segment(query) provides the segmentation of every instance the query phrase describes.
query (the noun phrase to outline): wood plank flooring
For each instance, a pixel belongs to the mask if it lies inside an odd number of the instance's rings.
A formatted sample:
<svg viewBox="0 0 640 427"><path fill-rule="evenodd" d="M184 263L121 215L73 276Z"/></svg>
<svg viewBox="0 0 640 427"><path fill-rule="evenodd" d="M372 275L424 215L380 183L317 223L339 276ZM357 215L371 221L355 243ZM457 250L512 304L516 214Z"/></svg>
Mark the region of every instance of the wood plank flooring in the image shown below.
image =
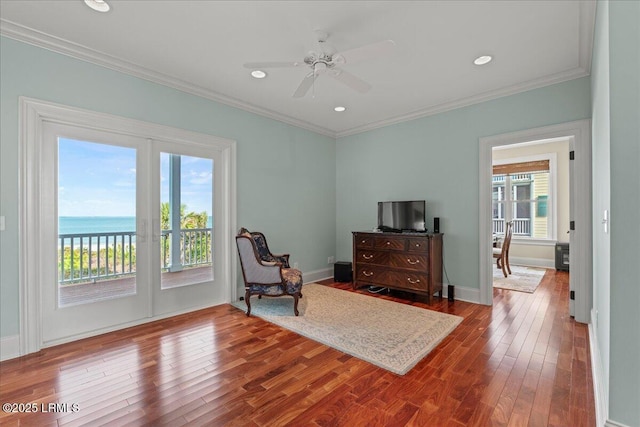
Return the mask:
<svg viewBox="0 0 640 427"><path fill-rule="evenodd" d="M247 318L243 312L231 306L224 305L51 348L0 364L0 403L36 404L37 413L0 413L0 425L75 426L87 425L214 426L595 426L595 416L587 326L575 323L568 313L568 273L548 270L534 294L495 289L493 307L437 299L430 308L419 298L398 294L373 296L463 316L463 323L405 376L399 376L254 317ZM347 290L351 286L326 280L323 284ZM68 404L54 409L49 403Z"/></svg>

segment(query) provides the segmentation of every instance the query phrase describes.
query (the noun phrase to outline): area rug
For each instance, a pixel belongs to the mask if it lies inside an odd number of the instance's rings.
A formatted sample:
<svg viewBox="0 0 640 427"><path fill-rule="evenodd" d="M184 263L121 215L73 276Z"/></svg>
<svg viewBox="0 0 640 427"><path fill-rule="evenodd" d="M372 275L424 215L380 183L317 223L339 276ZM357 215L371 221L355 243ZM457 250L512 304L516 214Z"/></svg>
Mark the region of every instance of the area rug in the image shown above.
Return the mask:
<svg viewBox="0 0 640 427"><path fill-rule="evenodd" d="M529 293L533 293L539 285L546 270L543 268L537 268L514 265L510 265L512 273L505 278L501 269L496 268L494 264L493 269L493 287L498 288L512 290Z"/></svg>
<svg viewBox="0 0 640 427"><path fill-rule="evenodd" d="M312 283L303 285L303 297L299 303L299 317L293 315L293 297L251 298L252 314L321 343L400 375L404 375L441 342L464 318L404 304ZM239 301L232 304L246 312L245 301Z"/></svg>

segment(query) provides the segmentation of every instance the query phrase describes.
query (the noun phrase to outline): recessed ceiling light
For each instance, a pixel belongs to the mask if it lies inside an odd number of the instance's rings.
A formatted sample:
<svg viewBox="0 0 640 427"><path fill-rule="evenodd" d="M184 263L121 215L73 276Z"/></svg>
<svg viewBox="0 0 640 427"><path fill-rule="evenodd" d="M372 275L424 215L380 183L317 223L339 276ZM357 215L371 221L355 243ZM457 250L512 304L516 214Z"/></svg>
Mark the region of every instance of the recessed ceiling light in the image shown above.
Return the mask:
<svg viewBox="0 0 640 427"><path fill-rule="evenodd" d="M251 74L254 78L259 79L265 78L267 74L264 71L260 70L255 70L251 72Z"/></svg>
<svg viewBox="0 0 640 427"><path fill-rule="evenodd" d="M339 112L344 112L346 109L346 107L342 106L336 106L334 109L334 111Z"/></svg>
<svg viewBox="0 0 640 427"><path fill-rule="evenodd" d="M477 65L484 65L488 63L492 60L492 56L486 55L485 55L477 57L474 61L474 64Z"/></svg>
<svg viewBox="0 0 640 427"><path fill-rule="evenodd" d="M110 5L103 0L84 0L85 4L91 8L92 9L99 12L108 12L110 9Z"/></svg>

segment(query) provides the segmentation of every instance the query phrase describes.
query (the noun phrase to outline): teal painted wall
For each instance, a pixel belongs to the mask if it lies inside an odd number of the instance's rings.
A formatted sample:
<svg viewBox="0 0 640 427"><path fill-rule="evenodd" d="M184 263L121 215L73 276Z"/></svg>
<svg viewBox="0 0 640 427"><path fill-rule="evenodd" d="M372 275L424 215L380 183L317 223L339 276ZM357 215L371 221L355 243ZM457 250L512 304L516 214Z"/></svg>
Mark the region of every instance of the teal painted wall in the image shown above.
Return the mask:
<svg viewBox="0 0 640 427"><path fill-rule="evenodd" d="M610 172L610 144L609 75L609 25L608 2L598 2L592 64L592 143L593 229L593 298L592 323L597 339L602 375L601 381L605 396L608 396L609 385L610 301L610 257L611 233L605 233L601 221L605 210L611 211L610 192L611 179Z"/></svg>
<svg viewBox="0 0 640 427"><path fill-rule="evenodd" d="M592 108L594 232L594 315L592 320L597 336L602 372L601 384L606 396L608 419L617 425L640 426L640 371L637 366L640 359L640 288L639 284L640 224L637 219L640 206L640 85L640 2L603 1L598 2L592 71ZM610 211L610 233L604 233L601 222L605 208Z"/></svg>
<svg viewBox="0 0 640 427"><path fill-rule="evenodd" d="M608 401L609 393L609 348L611 320L611 304L610 297L611 275L611 233L605 233L601 223L605 210L611 211L610 187L611 189L610 148L609 72L609 9L608 2L601 2L597 4L596 22L591 69L591 90L592 162L593 204L593 307L591 320L597 339L600 362L599 368L602 373L601 386ZM591 363L597 363L596 359Z"/></svg>
<svg viewBox="0 0 640 427"><path fill-rule="evenodd" d="M351 232L355 230L371 230L377 223L377 201L426 199L427 203L427 228L432 229L434 217L440 217L444 241L445 266L450 284L479 289L479 269L478 214L479 138L532 128L590 118L590 85L588 77L559 84L458 109L451 111L342 138L337 141L336 159L337 257L342 260L352 260Z"/></svg>
<svg viewBox="0 0 640 427"><path fill-rule="evenodd" d="M335 254L335 140L321 135L160 85L3 37L0 41L0 117L2 125L0 135L0 215L6 215L6 230L0 233L0 338L19 334L18 265L18 137L18 96L24 96L76 107L165 125L236 140L237 144L237 198L238 225L262 231L267 235L271 249L278 252L289 252L303 271L308 272L328 268L327 257Z"/></svg>
<svg viewBox="0 0 640 427"><path fill-rule="evenodd" d="M609 6L610 149L611 185L610 189L611 209L611 261L610 298L611 310L610 338L609 419L627 426L640 426L640 325L640 223L637 216L640 208L640 1L610 1Z"/></svg>

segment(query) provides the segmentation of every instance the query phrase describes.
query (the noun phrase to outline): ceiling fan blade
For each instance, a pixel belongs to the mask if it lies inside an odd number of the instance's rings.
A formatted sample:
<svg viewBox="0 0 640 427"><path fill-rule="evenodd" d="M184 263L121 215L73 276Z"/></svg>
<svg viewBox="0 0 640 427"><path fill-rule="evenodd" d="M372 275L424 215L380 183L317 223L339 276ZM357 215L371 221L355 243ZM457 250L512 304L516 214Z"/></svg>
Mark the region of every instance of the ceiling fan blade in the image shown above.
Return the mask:
<svg viewBox="0 0 640 427"><path fill-rule="evenodd" d="M356 91L361 93L365 93L369 91L372 87L370 84L350 73L344 70L340 69L334 69L327 73L327 74L337 80L348 86Z"/></svg>
<svg viewBox="0 0 640 427"><path fill-rule="evenodd" d="M243 64L244 68L254 69L273 68L284 68L297 67L305 64L302 62L280 62L274 61L276 62L253 62Z"/></svg>
<svg viewBox="0 0 640 427"><path fill-rule="evenodd" d="M346 63L351 64L389 54L392 52L396 44L393 40L385 40L380 42L370 44L360 47L337 53L334 57L334 62L339 63Z"/></svg>
<svg viewBox="0 0 640 427"><path fill-rule="evenodd" d="M296 90L293 95L294 98L299 98L304 97L313 84L314 80L314 72L310 72L312 73L307 74L300 84Z"/></svg>

